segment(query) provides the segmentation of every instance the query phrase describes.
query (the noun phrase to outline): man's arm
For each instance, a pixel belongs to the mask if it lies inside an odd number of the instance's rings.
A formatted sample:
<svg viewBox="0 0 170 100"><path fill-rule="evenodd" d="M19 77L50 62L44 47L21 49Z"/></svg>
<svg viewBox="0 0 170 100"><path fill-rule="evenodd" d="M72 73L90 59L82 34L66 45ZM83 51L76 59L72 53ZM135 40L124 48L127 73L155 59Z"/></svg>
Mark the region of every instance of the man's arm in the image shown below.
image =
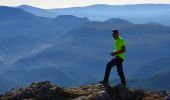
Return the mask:
<svg viewBox="0 0 170 100"><path fill-rule="evenodd" d="M121 50L114 52L111 53L112 56L114 56L118 54L120 54L126 52L126 50L125 46L122 46Z"/></svg>

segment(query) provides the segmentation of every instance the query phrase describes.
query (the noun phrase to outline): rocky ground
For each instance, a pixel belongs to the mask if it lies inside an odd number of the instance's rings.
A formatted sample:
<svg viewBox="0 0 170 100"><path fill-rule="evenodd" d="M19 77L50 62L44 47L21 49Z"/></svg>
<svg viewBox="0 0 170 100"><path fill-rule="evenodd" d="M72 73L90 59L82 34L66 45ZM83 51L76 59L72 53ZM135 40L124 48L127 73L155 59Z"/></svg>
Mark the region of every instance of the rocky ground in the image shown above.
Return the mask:
<svg viewBox="0 0 170 100"><path fill-rule="evenodd" d="M120 85L118 85L109 89L100 84L94 84L77 87L67 88L61 88L53 84L52 85L49 81L45 81L43 82L36 82L27 87L18 89L14 89L2 95L0 95L0 100L8 100L6 99L13 100L24 100L22 99L32 100L36 99L37 100L170 100L170 92L166 91L159 91L143 90L139 89L125 88L124 86Z"/></svg>

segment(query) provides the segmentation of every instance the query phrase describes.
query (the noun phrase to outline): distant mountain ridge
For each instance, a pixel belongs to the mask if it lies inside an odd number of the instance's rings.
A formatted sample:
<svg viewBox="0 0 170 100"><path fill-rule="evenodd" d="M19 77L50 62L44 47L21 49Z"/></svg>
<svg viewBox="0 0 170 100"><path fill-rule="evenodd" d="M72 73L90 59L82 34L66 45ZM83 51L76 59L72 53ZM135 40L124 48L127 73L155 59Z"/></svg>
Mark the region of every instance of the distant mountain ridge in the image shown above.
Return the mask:
<svg viewBox="0 0 170 100"><path fill-rule="evenodd" d="M75 29L73 28L79 27L83 24L90 21L87 17L81 18L76 17L72 15L61 15L59 16L54 19L54 22L64 27L70 28Z"/></svg>
<svg viewBox="0 0 170 100"><path fill-rule="evenodd" d="M57 14L52 12L45 9L34 7L26 5L21 5L16 8L19 8L24 9L26 11L38 16L46 17L53 18L57 17Z"/></svg>
<svg viewBox="0 0 170 100"><path fill-rule="evenodd" d="M0 22L1 20L0 27L0 62L1 62L0 67L0 74L5 73L9 74L6 76L2 76L0 77L4 77L4 82L2 79L1 84L5 88L1 88L0 91L5 91L9 89L9 87L15 87L22 84L18 84L19 81L21 81L25 84L31 81L32 83L31 78L29 81L29 76L28 80L24 80L26 75L34 75L38 77L40 77L38 78L34 77L35 80L37 80L42 76L42 74L47 74L49 71L51 76L52 73L56 74L54 76L54 77L50 76L46 75L48 79L60 76L61 81L63 79L68 79L66 83L64 82L60 83L66 85L69 79L74 79L71 77L67 77L72 73L67 73L67 75L61 71L52 68L50 69L30 69L24 70L20 73L17 69L12 71L10 65L15 62L19 59L26 57L44 50L44 49L49 47L55 44L58 40L60 38L67 32L75 28L80 26L85 23L89 21L89 19L87 18L81 18L69 15L59 16L55 18L49 18L37 16L19 8L8 7L2 6L4 7L0 7ZM17 81L15 86L9 83L16 83L13 81ZM71 83L71 80L69 85L76 85ZM53 80L51 81L57 82L57 80ZM69 24L71 27L66 26ZM59 20L63 20L62 22ZM14 74L18 73L18 75ZM76 80L73 81L77 82ZM63 77L61 77L62 74ZM81 79L81 77L78 78ZM71 19L72 21L69 20ZM9 72L10 74L7 73Z"/></svg>
<svg viewBox="0 0 170 100"><path fill-rule="evenodd" d="M89 21L86 17L86 19L82 18L74 17L74 23L72 23L68 22L69 18L73 18L72 17L68 15L56 17L55 19L43 17L36 16L23 10L23 9L18 8L6 7L2 6L4 7L0 7L0 22L1 20L0 27L0 46L1 50L0 55L1 53L1 58L4 58L4 63L8 63L10 64L14 62L18 59L25 55L25 56L30 53L28 52L29 50L31 55L33 50L41 50L56 43L57 39L61 37L63 35L70 30L79 26L84 23L88 22ZM63 20L68 20L64 22L62 24L57 21L62 18L63 16ZM66 27L65 25L69 24L67 23L72 24L71 27Z"/></svg>
<svg viewBox="0 0 170 100"><path fill-rule="evenodd" d="M170 25L168 17L170 17L169 13L170 7L170 5L168 4L147 4L121 5L113 5L99 4L95 4L97 5L93 5L82 7L77 7L63 8L45 9L51 12L56 14L57 15L72 15L82 17L87 17L91 20L98 21L103 21L107 20L111 18L120 18L125 19L131 21L135 23L145 23L153 21L154 22L160 23L166 25ZM52 17L50 16L49 16L47 17ZM32 12L31 10L30 12Z"/></svg>
<svg viewBox="0 0 170 100"><path fill-rule="evenodd" d="M141 83L141 86L147 88L145 87L152 89L161 89L170 90L170 85L169 87L170 79L169 81L170 78L169 73L170 75L170 70L165 70L167 71L163 71L156 74L147 79ZM140 87L140 84L139 85Z"/></svg>
<svg viewBox="0 0 170 100"><path fill-rule="evenodd" d="M137 80L129 80L128 82L131 87L141 88L146 89L150 89L154 90L152 89L159 90L168 90L169 92L170 88L170 85L169 87L170 80L169 80L170 78L169 73L170 75L170 70L166 70L165 72L165 70L161 72L156 72L155 70L155 74L151 76L146 77L148 78L143 79L139 79L135 78Z"/></svg>
<svg viewBox="0 0 170 100"><path fill-rule="evenodd" d="M156 75L154 74L162 73L168 71L170 71L170 61L169 63L170 57L163 57L165 58L160 58L156 60L146 64L146 65L143 66L135 72L134 78L146 78ZM156 72L158 73L155 73Z"/></svg>

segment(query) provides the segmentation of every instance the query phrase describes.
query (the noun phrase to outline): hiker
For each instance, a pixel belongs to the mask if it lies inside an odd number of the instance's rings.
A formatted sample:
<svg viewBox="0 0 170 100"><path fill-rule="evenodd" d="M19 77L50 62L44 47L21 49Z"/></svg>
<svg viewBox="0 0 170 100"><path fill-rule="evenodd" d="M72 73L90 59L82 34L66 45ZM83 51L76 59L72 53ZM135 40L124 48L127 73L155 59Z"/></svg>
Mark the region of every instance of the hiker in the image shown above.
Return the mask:
<svg viewBox="0 0 170 100"><path fill-rule="evenodd" d="M114 50L111 54L111 56L115 57L110 61L108 62L106 66L105 75L103 81L100 81L100 83L105 85L108 84L109 77L111 70L112 67L116 65L117 71L119 76L121 80L121 83L126 86L126 82L123 70L122 63L124 61L125 57L125 53L126 51L125 46L125 42L123 38L119 37L119 31L115 29L112 31L112 35L114 39Z"/></svg>

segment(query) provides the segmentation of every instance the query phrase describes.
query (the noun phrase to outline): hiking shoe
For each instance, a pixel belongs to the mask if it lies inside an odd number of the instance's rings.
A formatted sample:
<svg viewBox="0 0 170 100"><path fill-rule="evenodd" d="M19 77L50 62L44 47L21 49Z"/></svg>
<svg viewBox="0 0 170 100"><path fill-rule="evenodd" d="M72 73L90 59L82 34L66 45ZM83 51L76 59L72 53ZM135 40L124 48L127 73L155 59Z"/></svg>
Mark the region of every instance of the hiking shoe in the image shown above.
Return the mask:
<svg viewBox="0 0 170 100"><path fill-rule="evenodd" d="M99 81L99 83L104 85L108 85L108 82L103 80L104 81Z"/></svg>

